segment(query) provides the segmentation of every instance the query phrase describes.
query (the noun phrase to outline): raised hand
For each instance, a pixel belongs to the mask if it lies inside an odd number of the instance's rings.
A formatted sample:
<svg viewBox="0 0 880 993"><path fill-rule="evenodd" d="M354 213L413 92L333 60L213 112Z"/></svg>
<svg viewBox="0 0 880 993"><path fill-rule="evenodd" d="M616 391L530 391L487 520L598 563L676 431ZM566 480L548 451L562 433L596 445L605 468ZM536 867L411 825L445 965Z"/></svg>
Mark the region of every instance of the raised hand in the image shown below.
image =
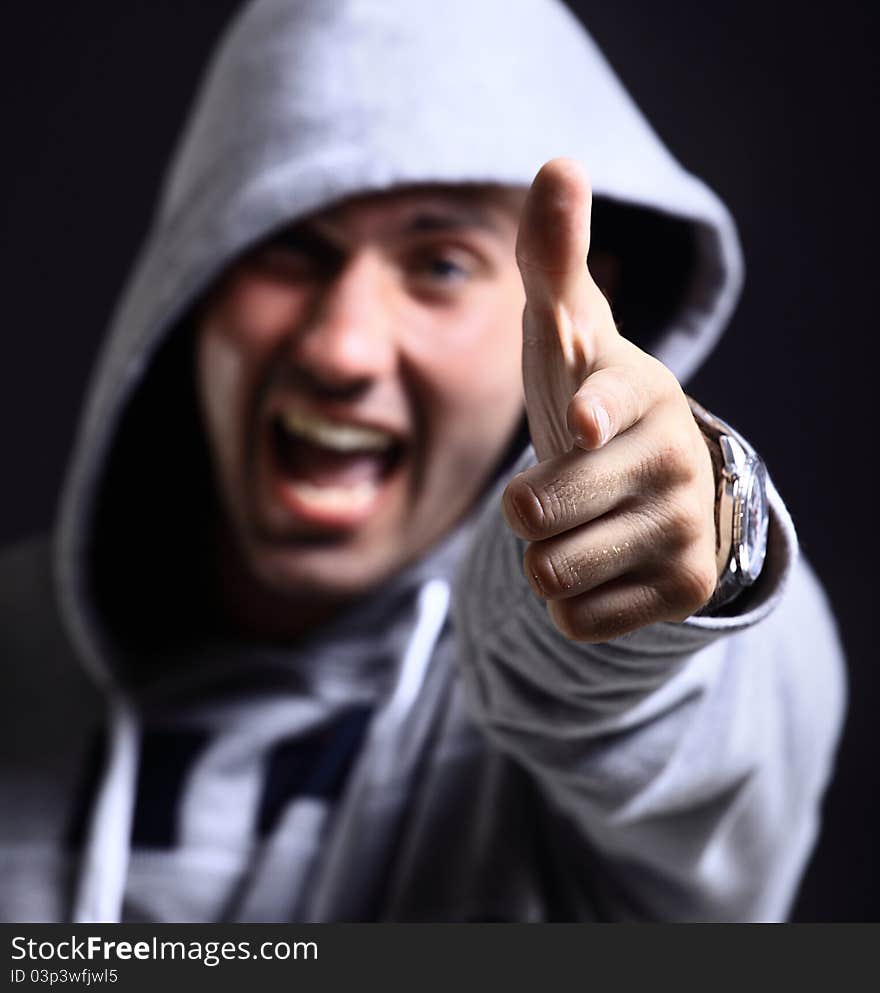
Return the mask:
<svg viewBox="0 0 880 993"><path fill-rule="evenodd" d="M601 642L659 620L684 620L712 596L717 580L714 513L714 477L709 451L678 381L664 365L618 334L609 305L588 271L591 195L586 175L575 161L555 158L539 171L529 191L519 228L516 252L527 298L523 321L523 379L530 432L539 463L510 481L503 496L504 515L513 532L529 542L523 566L535 593L547 600L550 616L563 635L578 641Z"/></svg>

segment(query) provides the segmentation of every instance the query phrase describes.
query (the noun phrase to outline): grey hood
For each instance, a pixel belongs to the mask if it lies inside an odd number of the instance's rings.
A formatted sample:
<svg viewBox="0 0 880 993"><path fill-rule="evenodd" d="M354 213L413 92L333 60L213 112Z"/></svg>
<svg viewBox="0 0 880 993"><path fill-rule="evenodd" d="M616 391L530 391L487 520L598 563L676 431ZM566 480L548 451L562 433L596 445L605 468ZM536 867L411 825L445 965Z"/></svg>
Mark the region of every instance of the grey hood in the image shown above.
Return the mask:
<svg viewBox="0 0 880 993"><path fill-rule="evenodd" d="M126 414L150 377L157 353L199 296L238 254L276 227L348 195L406 184L487 182L526 187L545 160L563 154L585 163L597 197L678 218L691 231L694 253L680 299L652 350L685 380L713 347L734 305L741 283L741 259L733 221L718 198L671 157L575 17L556 0L447 0L441 8L409 0L255 0L233 21L210 66L164 185L152 227L118 305L92 378L67 478L56 535L56 571L63 611L79 650L101 683L109 675L90 591L89 572L107 465L121 435ZM126 507L135 528L151 511L150 505Z"/></svg>

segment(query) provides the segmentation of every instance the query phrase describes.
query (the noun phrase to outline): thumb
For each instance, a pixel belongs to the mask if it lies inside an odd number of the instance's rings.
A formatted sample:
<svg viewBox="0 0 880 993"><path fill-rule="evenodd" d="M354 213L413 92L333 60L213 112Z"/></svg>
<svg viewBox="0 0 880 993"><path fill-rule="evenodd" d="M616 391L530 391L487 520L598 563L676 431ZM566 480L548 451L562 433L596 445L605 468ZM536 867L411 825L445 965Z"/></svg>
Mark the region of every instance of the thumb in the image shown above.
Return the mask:
<svg viewBox="0 0 880 993"><path fill-rule="evenodd" d="M538 458L542 460L569 450L573 446L566 419L569 402L588 376L600 363L603 345L617 334L608 304L589 274L586 263L590 240L591 189L584 169L575 160L560 158L546 163L535 177L524 205L517 240L517 258L526 294L526 305L523 320L523 380L530 431Z"/></svg>
<svg viewBox="0 0 880 993"><path fill-rule="evenodd" d="M573 304L583 291L582 281L589 249L592 193L585 169L573 159L557 158L546 163L535 176L523 206L516 244L516 256L529 302L539 305L555 298Z"/></svg>

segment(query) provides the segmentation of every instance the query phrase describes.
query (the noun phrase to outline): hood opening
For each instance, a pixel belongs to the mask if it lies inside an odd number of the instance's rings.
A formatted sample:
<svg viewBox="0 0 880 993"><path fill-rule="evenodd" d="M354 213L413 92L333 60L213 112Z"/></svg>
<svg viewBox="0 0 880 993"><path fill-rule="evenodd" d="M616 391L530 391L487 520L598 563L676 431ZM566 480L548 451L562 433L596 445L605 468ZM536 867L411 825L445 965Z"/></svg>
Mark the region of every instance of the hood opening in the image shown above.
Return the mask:
<svg viewBox="0 0 880 993"><path fill-rule="evenodd" d="M185 320L164 340L140 384L121 413L110 454L98 482L91 531L91 548L84 561L87 596L114 657L125 656L127 677L138 681L137 659L155 658L163 644L186 645L211 620L213 483L195 395L192 321Z"/></svg>
<svg viewBox="0 0 880 993"><path fill-rule="evenodd" d="M617 262L612 293L612 310L620 332L642 349L657 354L664 334L677 317L688 295L697 265L697 239L693 223L656 210L603 198L597 196L593 204L590 254L605 253Z"/></svg>

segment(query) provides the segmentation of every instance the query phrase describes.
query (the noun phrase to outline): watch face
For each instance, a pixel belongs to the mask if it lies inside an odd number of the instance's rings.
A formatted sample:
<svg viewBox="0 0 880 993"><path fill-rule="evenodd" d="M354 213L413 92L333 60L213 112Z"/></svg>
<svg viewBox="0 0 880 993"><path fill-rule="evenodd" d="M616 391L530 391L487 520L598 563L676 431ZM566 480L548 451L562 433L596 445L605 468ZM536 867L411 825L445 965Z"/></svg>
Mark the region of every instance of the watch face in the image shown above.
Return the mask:
<svg viewBox="0 0 880 993"><path fill-rule="evenodd" d="M741 579L747 584L753 583L760 575L766 552L769 515L766 492L765 471L762 463L754 461L745 480L747 488L743 495L740 555Z"/></svg>

